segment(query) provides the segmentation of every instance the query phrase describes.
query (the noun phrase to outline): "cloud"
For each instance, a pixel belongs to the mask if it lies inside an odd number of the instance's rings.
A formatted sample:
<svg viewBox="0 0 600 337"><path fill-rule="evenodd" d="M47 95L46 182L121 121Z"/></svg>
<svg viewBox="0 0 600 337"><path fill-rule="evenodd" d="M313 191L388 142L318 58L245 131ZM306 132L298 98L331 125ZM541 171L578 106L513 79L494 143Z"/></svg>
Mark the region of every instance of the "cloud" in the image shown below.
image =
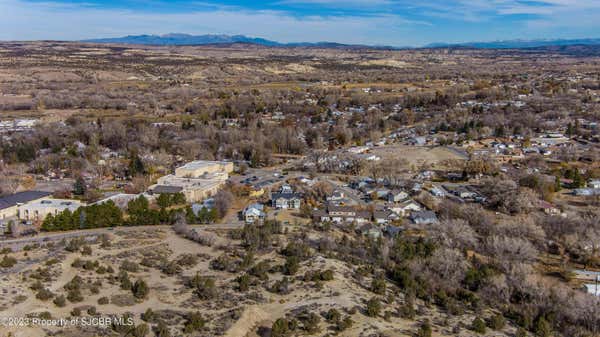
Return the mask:
<svg viewBox="0 0 600 337"><path fill-rule="evenodd" d="M91 38L141 34L162 34L172 32L181 32L195 34L242 34L262 37L284 42L302 41L315 42L324 40L348 43L379 44L416 43L416 40L403 42L402 36L405 30L425 22L411 21L394 14L354 15L320 15L298 16L285 11L269 10L217 9L188 12L160 13L122 9L105 9L90 5L77 5L52 2L38 3L32 5L20 0L5 0L0 3L0 40L22 40L55 39L77 40ZM380 34L383 30L388 34Z"/></svg>
<svg viewBox="0 0 600 337"><path fill-rule="evenodd" d="M282 0L276 3L278 4L289 5L320 5L329 7L340 8L354 8L359 7L366 8L388 6L393 5L395 1L389 0L326 0Z"/></svg>
<svg viewBox="0 0 600 337"><path fill-rule="evenodd" d="M240 2L231 1L224 5L207 0L170 2L163 0L124 0L115 7L108 7L100 2L76 3L59 0L43 2L28 0L0 0L0 40L23 40L54 39L73 40L143 34L161 34L175 32L195 34L241 34L266 38L283 42L306 42L329 41L375 45L416 46L438 41L457 42L498 39L596 37L600 28L600 0L431 0L425 1L401 0L274 0L246 7Z"/></svg>

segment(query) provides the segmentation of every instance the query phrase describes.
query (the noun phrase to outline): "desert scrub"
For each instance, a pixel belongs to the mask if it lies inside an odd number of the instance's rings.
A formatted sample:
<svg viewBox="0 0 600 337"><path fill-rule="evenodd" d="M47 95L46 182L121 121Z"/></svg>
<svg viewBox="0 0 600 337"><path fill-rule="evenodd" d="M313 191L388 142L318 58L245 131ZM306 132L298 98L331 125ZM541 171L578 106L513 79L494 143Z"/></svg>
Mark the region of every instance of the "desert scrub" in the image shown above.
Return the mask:
<svg viewBox="0 0 600 337"><path fill-rule="evenodd" d="M18 262L16 258L7 255L3 255L5 256L0 261L0 267L3 268L10 268L14 267L17 263Z"/></svg>

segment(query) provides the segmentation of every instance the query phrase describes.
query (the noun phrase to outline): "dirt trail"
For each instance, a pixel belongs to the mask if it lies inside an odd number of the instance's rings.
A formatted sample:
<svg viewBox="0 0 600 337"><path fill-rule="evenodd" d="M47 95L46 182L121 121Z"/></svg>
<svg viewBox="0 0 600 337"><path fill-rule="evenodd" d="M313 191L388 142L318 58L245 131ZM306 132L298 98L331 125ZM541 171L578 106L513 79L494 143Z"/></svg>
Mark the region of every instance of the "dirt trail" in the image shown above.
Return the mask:
<svg viewBox="0 0 600 337"><path fill-rule="evenodd" d="M265 312L257 306L250 306L245 309L240 318L230 329L226 332L225 337L245 337L249 332L254 330L259 322L263 321L269 318L271 316Z"/></svg>

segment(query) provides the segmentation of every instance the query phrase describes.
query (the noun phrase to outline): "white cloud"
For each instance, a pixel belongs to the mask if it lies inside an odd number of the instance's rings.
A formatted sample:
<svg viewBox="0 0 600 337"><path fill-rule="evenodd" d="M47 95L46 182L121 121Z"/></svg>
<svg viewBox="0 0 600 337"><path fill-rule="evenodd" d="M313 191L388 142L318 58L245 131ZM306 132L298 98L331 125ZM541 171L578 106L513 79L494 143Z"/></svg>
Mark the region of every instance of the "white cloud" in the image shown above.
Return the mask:
<svg viewBox="0 0 600 337"><path fill-rule="evenodd" d="M600 31L600 0L542 0L534 1L512 0L430 0L426 1L406 0L281 0L279 7L285 8L282 2L314 5L315 9L323 8L350 9L341 13L327 10L313 11L329 14L305 15L293 11L253 10L207 2L187 2L186 11L170 12L142 11L103 8L93 4L79 4L56 2L32 2L25 0L0 0L0 40L64 39L69 40L143 34L161 34L175 32L195 34L242 34L286 42L306 42L329 41L376 45L416 46L438 41L463 41L548 37L598 37L596 32Z"/></svg>
<svg viewBox="0 0 600 337"><path fill-rule="evenodd" d="M395 3L391 0L282 0L277 3L280 4L285 4L322 5L332 7L343 8L370 7L374 7L389 6Z"/></svg>
<svg viewBox="0 0 600 337"><path fill-rule="evenodd" d="M92 6L79 6L50 2L33 4L18 0L0 1L0 40L23 40L56 39L77 40L91 38L141 34L162 34L172 32L181 32L195 34L242 34L262 37L284 42L304 41L315 42L324 40L348 43L375 44L417 44L417 40L403 40L404 33L417 25L423 25L428 23L407 20L397 15L389 14L377 14L365 16L338 15L334 16L297 16L283 11L227 9L202 10L186 13L160 13L113 9L103 9ZM381 34L382 30L388 33Z"/></svg>

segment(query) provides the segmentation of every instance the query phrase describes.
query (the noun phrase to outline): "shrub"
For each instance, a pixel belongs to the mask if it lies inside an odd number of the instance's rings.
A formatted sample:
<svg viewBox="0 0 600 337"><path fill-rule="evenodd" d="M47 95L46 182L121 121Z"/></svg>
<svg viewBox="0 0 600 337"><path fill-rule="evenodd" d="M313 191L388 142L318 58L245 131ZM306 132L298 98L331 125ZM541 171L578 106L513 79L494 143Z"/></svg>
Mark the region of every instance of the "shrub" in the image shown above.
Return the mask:
<svg viewBox="0 0 600 337"><path fill-rule="evenodd" d="M30 289L35 290L33 291L38 291L44 288L44 287L41 281L37 280L37 281L33 283L30 287Z"/></svg>
<svg viewBox="0 0 600 337"><path fill-rule="evenodd" d="M474 319L471 325L471 330L472 330L478 333L483 334L486 332L486 327L485 322L480 318L478 317Z"/></svg>
<svg viewBox="0 0 600 337"><path fill-rule="evenodd" d="M84 298L83 297L79 289L68 290L67 298L70 302L74 303L83 301Z"/></svg>
<svg viewBox="0 0 600 337"><path fill-rule="evenodd" d="M504 316L500 314L495 314L497 315L492 316L489 321L488 324L489 327L494 330L500 330L504 328L506 322Z"/></svg>
<svg viewBox="0 0 600 337"><path fill-rule="evenodd" d="M351 318L350 316L346 316L343 320L338 321L338 322L336 325L336 330L340 332L352 327L352 326L354 322Z"/></svg>
<svg viewBox="0 0 600 337"><path fill-rule="evenodd" d="M289 281L287 277L285 277L280 280L274 282L270 289L271 292L279 294L287 294L290 292L289 285Z"/></svg>
<svg viewBox="0 0 600 337"><path fill-rule="evenodd" d="M189 282L190 287L194 288L196 293L200 299L206 300L214 298L217 294L215 283L214 279L207 277L203 277L198 274L196 274Z"/></svg>
<svg viewBox="0 0 600 337"><path fill-rule="evenodd" d="M307 334L311 335L317 333L319 330L320 317L317 315L313 313L309 313L303 320L303 328L306 332Z"/></svg>
<svg viewBox="0 0 600 337"><path fill-rule="evenodd" d="M290 329L288 320L284 318L279 318L273 323L271 331L271 337L283 337L288 336L289 332L290 334Z"/></svg>
<svg viewBox="0 0 600 337"><path fill-rule="evenodd" d="M523 328L521 327L517 329L515 336L518 337L526 337L528 336L527 331Z"/></svg>
<svg viewBox="0 0 600 337"><path fill-rule="evenodd" d="M46 301L54 297L54 294L49 290L45 288L43 288L39 290L36 295L36 298L42 301Z"/></svg>
<svg viewBox="0 0 600 337"><path fill-rule="evenodd" d="M420 326L417 332L417 337L431 337L432 335L432 329L429 320L426 319Z"/></svg>
<svg viewBox="0 0 600 337"><path fill-rule="evenodd" d="M380 302L377 298L373 297L367 302L366 309L366 315L370 317L375 317L379 315L381 311L382 307L381 303Z"/></svg>
<svg viewBox="0 0 600 337"><path fill-rule="evenodd" d="M1 261L0 259L0 267L3 268L11 268L17 264L17 260L16 258L5 255Z"/></svg>
<svg viewBox="0 0 600 337"><path fill-rule="evenodd" d="M320 277L322 281L330 281L334 279L334 274L332 270L331 269L327 269L329 270L323 271L320 275Z"/></svg>
<svg viewBox="0 0 600 337"><path fill-rule="evenodd" d="M205 321L204 320L199 312L194 312L196 313L190 313L188 316L184 325L184 333L189 334L196 331L200 331L204 326L205 325Z"/></svg>
<svg viewBox="0 0 600 337"><path fill-rule="evenodd" d="M283 272L287 275L293 275L297 273L299 269L299 258L295 256L290 256L286 258L286 261L283 268Z"/></svg>
<svg viewBox="0 0 600 337"><path fill-rule="evenodd" d="M548 337L552 335L552 328L550 323L542 316L537 321L535 325L535 332L536 336L541 337Z"/></svg>
<svg viewBox="0 0 600 337"><path fill-rule="evenodd" d="M414 299L415 301L414 295L410 294L407 294L405 298L405 302L399 309L399 315L404 318L409 319L414 319L416 315L416 312L414 304Z"/></svg>
<svg viewBox="0 0 600 337"><path fill-rule="evenodd" d="M142 337L146 336L149 332L149 328L147 324L141 324L134 328L132 334L135 337Z"/></svg>
<svg viewBox="0 0 600 337"><path fill-rule="evenodd" d="M64 296L65 295L60 295L55 298L53 302L56 306L61 307L67 306L66 305L66 300Z"/></svg>
<svg viewBox="0 0 600 337"><path fill-rule="evenodd" d="M151 322L155 319L155 315L152 309L150 308L148 308L143 314L142 312L141 318L142 320L147 322Z"/></svg>
<svg viewBox="0 0 600 337"><path fill-rule="evenodd" d="M120 270L134 273L139 271L139 266L137 263L126 260L122 262L120 266Z"/></svg>
<svg viewBox="0 0 600 337"><path fill-rule="evenodd" d="M98 304L100 305L104 305L109 304L109 298L107 297L102 297L98 299Z"/></svg>
<svg viewBox="0 0 600 337"><path fill-rule="evenodd" d="M82 278L78 276L75 276L73 279L66 284L65 283L64 289L68 291L71 290L77 290L81 289L81 286L83 282Z"/></svg>
<svg viewBox="0 0 600 337"><path fill-rule="evenodd" d="M155 327L154 331L157 337L171 337L171 334L169 329L164 322L160 321L159 321L158 325Z"/></svg>
<svg viewBox="0 0 600 337"><path fill-rule="evenodd" d="M243 274L245 275L242 275L237 278L238 286L238 290L244 292L249 290L250 284L250 276L247 274Z"/></svg>
<svg viewBox="0 0 600 337"><path fill-rule="evenodd" d="M125 271L121 271L119 275L120 287L121 289L126 290L131 290L132 288L132 284L129 278L129 276L127 272Z"/></svg>
<svg viewBox="0 0 600 337"><path fill-rule="evenodd" d="M81 250L82 255L90 255L92 254L92 250L90 246L88 245L84 245Z"/></svg>
<svg viewBox="0 0 600 337"><path fill-rule="evenodd" d="M325 315L326 320L330 323L336 323L340 321L341 317L341 316L340 312L336 309L333 308L329 310Z"/></svg>
<svg viewBox="0 0 600 337"><path fill-rule="evenodd" d="M132 292L135 298L142 299L146 298L149 292L149 288L144 280L138 279L135 283L132 288Z"/></svg>
<svg viewBox="0 0 600 337"><path fill-rule="evenodd" d="M371 291L379 295L384 295L386 291L386 284L385 280L381 277L377 277L372 279L371 287Z"/></svg>

